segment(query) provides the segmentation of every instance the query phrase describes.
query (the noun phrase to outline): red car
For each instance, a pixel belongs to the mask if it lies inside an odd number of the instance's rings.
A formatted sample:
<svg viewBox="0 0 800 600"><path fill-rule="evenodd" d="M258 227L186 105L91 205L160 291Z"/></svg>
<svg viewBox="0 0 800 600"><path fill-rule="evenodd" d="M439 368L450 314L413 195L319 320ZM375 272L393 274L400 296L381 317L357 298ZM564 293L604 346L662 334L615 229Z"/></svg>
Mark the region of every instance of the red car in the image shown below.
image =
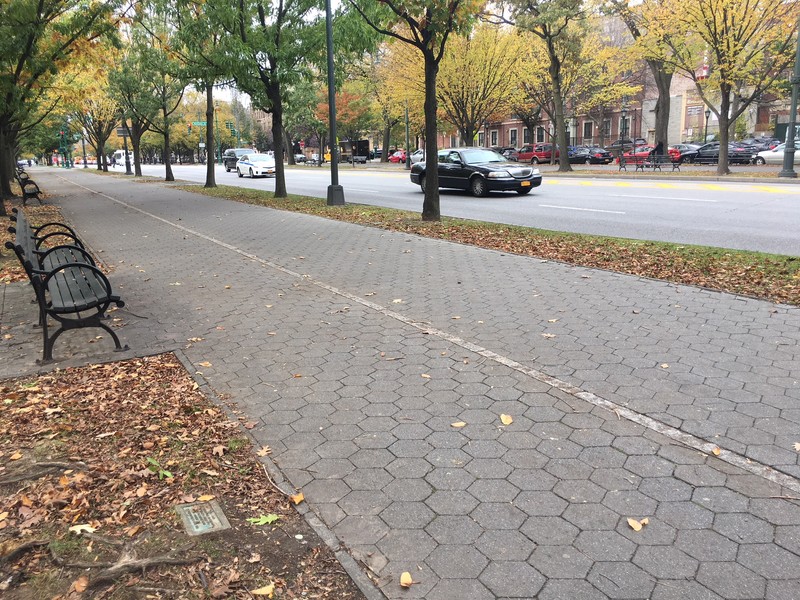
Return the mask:
<svg viewBox="0 0 800 600"><path fill-rule="evenodd" d="M645 145L643 146L636 146L635 153L631 150L623 155L627 163L645 162L655 147L651 145ZM680 151L676 148L670 147L668 150L668 154L672 162L680 162ZM615 162L619 163L619 157Z"/></svg>
<svg viewBox="0 0 800 600"><path fill-rule="evenodd" d="M388 158L389 162L396 163L406 163L406 150L400 150L395 152Z"/></svg>
<svg viewBox="0 0 800 600"><path fill-rule="evenodd" d="M540 143L542 144L527 145L520 149L518 153L518 162L529 162L532 164L545 163L549 163L551 160L553 149L553 144L549 143ZM556 159L559 159L559 153L556 148Z"/></svg>

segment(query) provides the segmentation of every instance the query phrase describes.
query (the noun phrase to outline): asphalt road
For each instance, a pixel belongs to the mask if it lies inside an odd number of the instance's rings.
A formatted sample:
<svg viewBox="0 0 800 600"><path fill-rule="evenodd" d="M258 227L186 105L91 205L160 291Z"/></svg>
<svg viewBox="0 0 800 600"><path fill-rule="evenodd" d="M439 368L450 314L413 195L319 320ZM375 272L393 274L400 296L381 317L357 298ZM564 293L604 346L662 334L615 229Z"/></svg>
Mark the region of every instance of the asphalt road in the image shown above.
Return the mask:
<svg viewBox="0 0 800 600"><path fill-rule="evenodd" d="M653 180L613 177L606 178L595 170L582 177L559 177L545 172L543 185L527 196L497 193L485 198L475 198L466 193L444 190L440 193L442 215L563 231L750 250L800 256L800 185L766 182L743 183L685 179ZM379 170L347 165L339 168L339 179L344 188L346 201L421 212L422 194L419 187L411 184L407 172L400 168ZM300 166L286 170L288 192L325 198L331 172L326 168ZM274 180L240 178L217 167L217 183L269 190L274 190ZM197 182L205 180L205 166L172 165L176 178ZM143 165L144 175L164 176L163 165Z"/></svg>

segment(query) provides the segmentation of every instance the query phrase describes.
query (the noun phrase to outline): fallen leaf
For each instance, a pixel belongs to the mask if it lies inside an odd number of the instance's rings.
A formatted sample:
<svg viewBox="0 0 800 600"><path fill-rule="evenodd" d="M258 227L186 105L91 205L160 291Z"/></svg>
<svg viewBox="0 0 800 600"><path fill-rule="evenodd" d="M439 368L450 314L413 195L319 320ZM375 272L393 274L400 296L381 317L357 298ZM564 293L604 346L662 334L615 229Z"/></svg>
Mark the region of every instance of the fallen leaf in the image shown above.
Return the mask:
<svg viewBox="0 0 800 600"><path fill-rule="evenodd" d="M663 369L665 369L669 368L669 364L665 363L663 363L659 366Z"/></svg>
<svg viewBox="0 0 800 600"><path fill-rule="evenodd" d="M256 452L257 455L263 457L268 455L271 454L272 450L270 447L265 445L261 449Z"/></svg>
<svg viewBox="0 0 800 600"><path fill-rule="evenodd" d="M18 460L22 458L23 456L23 454L18 451L13 454L10 457L11 460Z"/></svg>
<svg viewBox="0 0 800 600"><path fill-rule="evenodd" d="M396 304L402 303L402 299L394 299L392 302Z"/></svg>
<svg viewBox="0 0 800 600"><path fill-rule="evenodd" d="M504 425L508 426L509 425L513 422L513 420L512 416L505 414L500 414L500 419L503 424Z"/></svg>
<svg viewBox="0 0 800 600"><path fill-rule="evenodd" d="M794 443L793 448L798 452L800 452L800 442L796 443Z"/></svg>
<svg viewBox="0 0 800 600"><path fill-rule="evenodd" d="M260 562L261 558L260 554L256 553L252 553L250 557L247 560L248 563L253 563Z"/></svg>
<svg viewBox="0 0 800 600"><path fill-rule="evenodd" d="M5 512L0 513L0 521L3 521L8 517L9 513L8 511L3 511Z"/></svg>
<svg viewBox="0 0 800 600"><path fill-rule="evenodd" d="M455 320L461 319L461 316L453 316L452 319Z"/></svg>
<svg viewBox="0 0 800 600"><path fill-rule="evenodd" d="M231 286L230 285L226 285L225 284L224 289L231 289Z"/></svg>
<svg viewBox="0 0 800 600"><path fill-rule="evenodd" d="M555 323L559 321L559 319L557 318L553 319L549 319L548 322L551 323Z"/></svg>
<svg viewBox="0 0 800 600"><path fill-rule="evenodd" d="M468 424L465 422L460 422L455 422L451 424L451 427L458 428L462 428L466 426Z"/></svg>
<svg viewBox="0 0 800 600"><path fill-rule="evenodd" d="M555 338L556 336L555 334L545 333L542 334L542 337L549 339Z"/></svg>
<svg viewBox="0 0 800 600"><path fill-rule="evenodd" d="M81 576L73 582L70 591L74 591L78 593L82 593L87 589L89 581L87 576Z"/></svg>
<svg viewBox="0 0 800 600"><path fill-rule="evenodd" d="M93 533L97 529L88 524L80 524L69 527L69 531L74 532L72 533L80 534L84 532L89 533Z"/></svg>
<svg viewBox="0 0 800 600"><path fill-rule="evenodd" d="M207 361L203 361L203 362L198 363L199 366L208 368L212 366L212 363L211 363Z"/></svg>
<svg viewBox="0 0 800 600"><path fill-rule="evenodd" d="M249 430L254 428L257 426L257 422L251 421L243 423L243 425L244 427Z"/></svg>
<svg viewBox="0 0 800 600"><path fill-rule="evenodd" d="M269 598L273 598L275 587L275 583L270 583L269 585L250 591L250 594L255 595L267 596Z"/></svg>
<svg viewBox="0 0 800 600"><path fill-rule="evenodd" d="M194 337L190 338L186 341L193 342L199 342L204 340L204 338L200 337Z"/></svg>
<svg viewBox="0 0 800 600"><path fill-rule="evenodd" d="M410 588L414 582L410 573L408 572L403 572L400 577L400 586L406 588Z"/></svg>
<svg viewBox="0 0 800 600"><path fill-rule="evenodd" d="M421 374L421 376L422 378L431 379L431 375L427 374Z"/></svg>
<svg viewBox="0 0 800 600"><path fill-rule="evenodd" d="M260 515L259 517L249 518L248 517L247 521L254 525L267 525L275 522L280 519L280 516L272 513L265 515Z"/></svg>
<svg viewBox="0 0 800 600"><path fill-rule="evenodd" d="M645 518L638 520L632 518L628 518L627 521L630 527L636 532L641 531L642 528L649 523L649 518Z"/></svg>
<svg viewBox="0 0 800 600"><path fill-rule="evenodd" d="M715 456L719 456L721 454L721 450L719 447L715 446L712 450L712 452Z"/></svg>
<svg viewBox="0 0 800 600"><path fill-rule="evenodd" d="M297 492L299 493L290 496L290 500L296 505L297 505L304 501L304 494L301 492Z"/></svg>
<svg viewBox="0 0 800 600"><path fill-rule="evenodd" d="M202 495L197 498L197 501L202 502L207 502L212 500L216 497L215 496L210 494L205 494L207 495Z"/></svg>
<svg viewBox="0 0 800 600"><path fill-rule="evenodd" d="M215 455L220 456L220 457L224 455L225 451L225 447L221 445L216 445L212 450L212 454Z"/></svg>

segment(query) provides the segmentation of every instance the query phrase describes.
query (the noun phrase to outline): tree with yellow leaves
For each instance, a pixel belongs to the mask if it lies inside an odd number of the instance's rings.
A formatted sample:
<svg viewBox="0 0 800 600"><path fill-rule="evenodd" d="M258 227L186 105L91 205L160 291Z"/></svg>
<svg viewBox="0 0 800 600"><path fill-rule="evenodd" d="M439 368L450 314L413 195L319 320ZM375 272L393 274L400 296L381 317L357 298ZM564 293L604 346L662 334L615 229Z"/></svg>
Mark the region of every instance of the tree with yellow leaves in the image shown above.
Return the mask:
<svg viewBox="0 0 800 600"><path fill-rule="evenodd" d="M437 88L437 96L446 121L452 124L467 146L472 146L476 135L482 124L495 115L506 115L510 112L519 79L521 75L520 65L524 52L524 41L510 29L484 24L475 29L471 35L454 36L441 63Z"/></svg>
<svg viewBox="0 0 800 600"><path fill-rule="evenodd" d="M669 32L669 35L660 35L659 40L670 48L668 63L693 81L698 94L719 120L720 130L719 174L728 174L728 145L731 126L747 107L774 85L776 81L792 63L800 13L800 3L796 0L775 1L771 0L694 0L687 2L671 1L663 5L656 16L662 32Z"/></svg>

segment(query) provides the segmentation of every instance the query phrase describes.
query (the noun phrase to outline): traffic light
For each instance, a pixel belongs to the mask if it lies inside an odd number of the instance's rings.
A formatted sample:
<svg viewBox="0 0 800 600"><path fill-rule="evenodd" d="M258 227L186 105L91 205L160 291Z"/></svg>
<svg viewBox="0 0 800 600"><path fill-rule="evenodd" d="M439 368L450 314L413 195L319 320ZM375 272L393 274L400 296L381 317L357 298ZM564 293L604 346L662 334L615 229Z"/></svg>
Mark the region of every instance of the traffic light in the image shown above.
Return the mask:
<svg viewBox="0 0 800 600"><path fill-rule="evenodd" d="M192 132L192 124L188 124L188 134L191 134Z"/></svg>

